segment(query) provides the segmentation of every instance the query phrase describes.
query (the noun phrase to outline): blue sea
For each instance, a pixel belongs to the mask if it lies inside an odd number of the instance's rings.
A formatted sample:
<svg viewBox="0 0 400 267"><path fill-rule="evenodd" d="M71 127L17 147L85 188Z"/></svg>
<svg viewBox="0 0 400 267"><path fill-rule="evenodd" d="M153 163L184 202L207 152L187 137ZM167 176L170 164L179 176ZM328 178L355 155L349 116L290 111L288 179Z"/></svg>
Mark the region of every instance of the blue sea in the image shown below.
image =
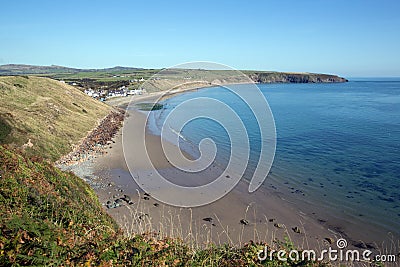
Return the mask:
<svg viewBox="0 0 400 267"><path fill-rule="evenodd" d="M323 84L261 84L257 85L268 102L275 121L277 141L275 158L270 173L262 186L277 193L312 216L345 229L373 229L380 234L385 235L391 233L400 237L400 79L358 79L345 83ZM243 178L250 178L259 159L261 139L258 126L248 106L240 101L236 95L221 87L212 87L177 95L163 101L164 109L154 112L153 131L157 132L168 115L172 111L182 102L199 97L215 98L231 106L243 121L249 134L250 148L250 161ZM214 140L218 150L216 160L222 166L227 163L230 155L230 143L226 130L218 123L208 119L200 118L189 122L181 132L188 146L193 147L192 154L198 156L197 146L201 140L208 137ZM248 90L250 85L233 85L240 90ZM212 110L214 106L201 107Z"/></svg>

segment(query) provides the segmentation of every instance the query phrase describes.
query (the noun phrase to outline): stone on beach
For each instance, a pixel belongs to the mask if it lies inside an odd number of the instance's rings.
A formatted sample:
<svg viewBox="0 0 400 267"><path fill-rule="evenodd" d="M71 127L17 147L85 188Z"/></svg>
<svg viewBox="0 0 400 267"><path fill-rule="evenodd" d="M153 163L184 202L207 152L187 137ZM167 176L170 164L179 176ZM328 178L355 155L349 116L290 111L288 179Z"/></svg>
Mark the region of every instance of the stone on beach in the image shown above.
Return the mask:
<svg viewBox="0 0 400 267"><path fill-rule="evenodd" d="M297 227L293 227L292 230L296 233L300 234L301 232L300 228L296 226Z"/></svg>
<svg viewBox="0 0 400 267"><path fill-rule="evenodd" d="M284 228L284 225L279 223L275 223L274 226L278 228Z"/></svg>
<svg viewBox="0 0 400 267"><path fill-rule="evenodd" d="M332 244L336 241L334 239L330 237L326 237L325 240L330 244Z"/></svg>
<svg viewBox="0 0 400 267"><path fill-rule="evenodd" d="M241 219L240 222L242 225L247 225L250 223L245 219Z"/></svg>

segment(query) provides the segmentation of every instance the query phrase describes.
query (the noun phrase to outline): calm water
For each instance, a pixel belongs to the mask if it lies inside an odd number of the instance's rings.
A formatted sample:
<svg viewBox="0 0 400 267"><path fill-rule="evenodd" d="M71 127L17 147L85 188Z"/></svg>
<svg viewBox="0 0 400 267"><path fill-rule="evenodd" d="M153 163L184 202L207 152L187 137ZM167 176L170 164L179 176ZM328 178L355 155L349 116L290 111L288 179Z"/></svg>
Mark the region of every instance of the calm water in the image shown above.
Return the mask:
<svg viewBox="0 0 400 267"><path fill-rule="evenodd" d="M279 192L288 199L304 207L308 207L309 212L323 213L340 222L356 225L365 225L378 229L383 233L392 232L400 237L400 81L354 81L343 84L269 84L258 85L270 105L275 121L277 133L277 150L271 173L263 185ZM215 87L179 95L164 101L165 105L164 110L155 112L155 123L159 128L167 115L180 103L186 100L198 97L211 97L229 104L243 120L249 133L251 150L250 163L244 177L250 177L259 156L260 134L255 120L247 106L242 103L239 98L223 88ZM222 165L226 164L230 154L229 140L226 131L218 123L205 119L197 119L187 124L182 133L188 143L195 149L200 140L206 137L212 137L218 145L217 162ZM249 85L236 85L244 90ZM201 108L214 109L210 106Z"/></svg>

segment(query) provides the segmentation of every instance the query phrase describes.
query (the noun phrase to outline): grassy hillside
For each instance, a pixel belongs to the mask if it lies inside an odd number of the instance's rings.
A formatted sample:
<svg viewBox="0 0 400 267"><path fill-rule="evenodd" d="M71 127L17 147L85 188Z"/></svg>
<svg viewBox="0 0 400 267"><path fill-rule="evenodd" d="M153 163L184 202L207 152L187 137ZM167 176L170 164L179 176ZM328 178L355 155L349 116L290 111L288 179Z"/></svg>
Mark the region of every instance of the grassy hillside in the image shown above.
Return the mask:
<svg viewBox="0 0 400 267"><path fill-rule="evenodd" d="M250 242L242 248L235 248L227 246L211 246L207 249L197 250L190 248L177 239L158 239L156 234L152 233L133 237L123 236L116 224L103 210L93 190L83 181L71 173L62 172L51 164L40 159L30 160L0 145L0 266L18 266L22 265L47 266L74 266L78 265L93 266L324 266L320 263L315 263L296 261L280 262L276 258L260 263L257 258L257 251L264 248L264 244L257 244ZM275 248L284 248L289 249L292 245L288 243L276 244Z"/></svg>
<svg viewBox="0 0 400 267"><path fill-rule="evenodd" d="M64 173L44 161L32 162L15 153L0 146L0 258L0 266L8 266L12 264L33 265L59 265L70 260L83 261L83 257L95 249L94 246L108 246L108 242L118 231L116 224L102 209L94 192L84 181L70 173Z"/></svg>
<svg viewBox="0 0 400 267"><path fill-rule="evenodd" d="M38 75L48 77L59 80L72 81L80 84L85 87L96 88L99 83L126 82L133 79L148 79L157 73L159 78L176 79L187 79L198 80L205 77L204 73L207 73L205 81L209 81L221 79L227 82L242 82L237 80L238 77L228 77L233 71L219 70L185 69L184 68L163 70L159 69L147 69L127 67L117 67L101 69L78 69L59 66L38 66L18 64L10 64L6 65L0 65L0 75ZM347 80L335 75L311 73L297 73L269 71L243 70L241 71L250 77L254 82L269 83L309 83L332 82L346 82Z"/></svg>
<svg viewBox="0 0 400 267"><path fill-rule="evenodd" d="M98 121L109 113L110 107L89 97L75 88L60 82L46 78L22 76L15 76L11 77L0 77L0 144L13 144L14 146L23 148L28 155L38 155L52 160L56 160L62 155L67 154L75 144L97 125Z"/></svg>

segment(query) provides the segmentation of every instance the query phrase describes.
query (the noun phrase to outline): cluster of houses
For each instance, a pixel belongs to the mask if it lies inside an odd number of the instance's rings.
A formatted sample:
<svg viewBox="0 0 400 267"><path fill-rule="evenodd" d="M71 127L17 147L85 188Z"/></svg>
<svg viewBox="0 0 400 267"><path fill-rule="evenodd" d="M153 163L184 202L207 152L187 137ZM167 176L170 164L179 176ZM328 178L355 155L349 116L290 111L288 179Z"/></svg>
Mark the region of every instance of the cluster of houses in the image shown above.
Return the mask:
<svg viewBox="0 0 400 267"><path fill-rule="evenodd" d="M141 95L145 92L144 91L143 89L131 89L125 86L123 86L117 89L110 89L94 90L90 88L89 89L85 89L84 91L88 96L92 97L101 101L105 101L107 99L115 97L124 97L134 95Z"/></svg>

